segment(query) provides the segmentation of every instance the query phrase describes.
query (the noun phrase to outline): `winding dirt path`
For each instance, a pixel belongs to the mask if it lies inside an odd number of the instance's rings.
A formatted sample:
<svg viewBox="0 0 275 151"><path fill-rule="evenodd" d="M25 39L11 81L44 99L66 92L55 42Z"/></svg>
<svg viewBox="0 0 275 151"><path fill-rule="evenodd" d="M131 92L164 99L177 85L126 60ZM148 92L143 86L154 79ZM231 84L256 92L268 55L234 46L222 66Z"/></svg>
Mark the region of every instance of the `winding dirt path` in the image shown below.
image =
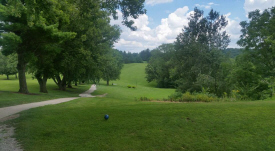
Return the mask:
<svg viewBox="0 0 275 151"><path fill-rule="evenodd" d="M80 97L63 98L46 101L32 103L19 105L1 108L0 109L0 151L23 151L23 150L20 145L13 136L14 134L14 127L9 127L6 125L1 125L1 122L4 121L11 119L13 119L19 117L19 114L15 114L22 111L37 107L48 105L57 104L70 101L81 97L97 97L90 94L91 93L96 90L96 85L92 85L90 89L79 95Z"/></svg>
<svg viewBox="0 0 275 151"><path fill-rule="evenodd" d="M4 118L9 116L20 112L26 110L37 107L48 105L57 104L70 101L76 99L80 97L72 97L70 98L62 98L51 100L39 102L25 104L13 106L8 107L0 108L0 121ZM92 85L90 89L79 95L81 97L96 97L89 94L96 90L96 85Z"/></svg>

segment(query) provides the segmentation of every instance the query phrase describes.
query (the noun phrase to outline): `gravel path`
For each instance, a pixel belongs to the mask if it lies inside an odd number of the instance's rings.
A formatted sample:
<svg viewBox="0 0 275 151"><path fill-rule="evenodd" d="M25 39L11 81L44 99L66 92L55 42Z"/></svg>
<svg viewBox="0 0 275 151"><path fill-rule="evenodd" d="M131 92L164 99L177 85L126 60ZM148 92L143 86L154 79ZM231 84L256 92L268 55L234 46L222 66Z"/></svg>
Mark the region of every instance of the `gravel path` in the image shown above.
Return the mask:
<svg viewBox="0 0 275 151"><path fill-rule="evenodd" d="M57 104L70 101L76 99L80 97L72 97L70 98L63 98L46 101L33 103L19 105L1 108L0 109L0 151L23 151L18 143L15 138L11 137L14 135L14 127L9 127L6 125L1 125L1 122L4 121L11 119L13 119L19 117L19 114L15 114L22 111L37 107L48 105ZM95 89L96 91L96 85L92 85L90 89L79 95L81 97L96 97L89 94L92 93Z"/></svg>
<svg viewBox="0 0 275 151"><path fill-rule="evenodd" d="M96 90L96 86L97 85L93 84L90 89L81 94L78 95L81 97L95 97L97 96L92 96L91 93Z"/></svg>

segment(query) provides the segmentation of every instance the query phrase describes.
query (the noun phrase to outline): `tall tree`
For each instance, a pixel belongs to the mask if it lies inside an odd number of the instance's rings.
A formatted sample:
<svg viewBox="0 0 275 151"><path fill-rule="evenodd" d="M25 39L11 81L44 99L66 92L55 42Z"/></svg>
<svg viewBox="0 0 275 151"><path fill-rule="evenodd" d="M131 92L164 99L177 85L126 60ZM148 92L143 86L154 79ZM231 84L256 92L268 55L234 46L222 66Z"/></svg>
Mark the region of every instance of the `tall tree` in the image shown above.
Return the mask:
<svg viewBox="0 0 275 151"><path fill-rule="evenodd" d="M189 91L199 91L201 88L201 86L196 86L195 84L199 75L204 75L211 76L214 81L214 93L217 93L218 81L217 83L218 78L217 74L219 70L222 59L221 50L225 49L228 45L230 41L227 32L222 30L226 27L227 23L225 16L221 15L217 12L213 10L209 12L208 16L204 17L204 11L194 8L194 13L190 15L188 26L184 26L183 32L178 35L175 44L176 53L177 53L175 60L177 73L175 76L178 77L178 87L183 91L191 90Z"/></svg>
<svg viewBox="0 0 275 151"><path fill-rule="evenodd" d="M9 80L9 75L13 75L18 73L16 72L18 72L16 67L17 65L17 58L16 54L12 54L8 56L6 56L2 55L1 50L0 52L0 74L2 74L6 75L8 80Z"/></svg>
<svg viewBox="0 0 275 151"><path fill-rule="evenodd" d="M240 24L242 28L241 32L242 32L240 39L237 43L239 45L245 48L246 51L249 52L250 56L251 56L251 60L257 68L257 72L260 72L263 77L274 77L275 75L275 39L274 35L275 29L274 23L275 25L275 7L274 7L264 10L261 14L260 10L254 10L256 11L249 12L248 19L249 17L249 22L243 20Z"/></svg>
<svg viewBox="0 0 275 151"><path fill-rule="evenodd" d="M144 50L139 53L141 58L142 58L143 61L149 61L150 57L151 57L151 53L149 49L145 49L147 50Z"/></svg>
<svg viewBox="0 0 275 151"><path fill-rule="evenodd" d="M175 57L175 53L174 44L162 44L162 45L151 51L152 56L148 63L145 70L146 72L146 77L148 82L155 81L157 82L157 86L160 87L166 87L172 88L170 87L175 87L175 79L171 78L174 73L174 63L173 61Z"/></svg>
<svg viewBox="0 0 275 151"><path fill-rule="evenodd" d="M6 55L13 53L17 53L18 57L18 64L17 66L19 74L19 85L20 87L19 92L24 93L29 93L27 86L26 77L25 75L27 63L41 51L41 47L50 42L60 41L64 39L72 38L76 35L74 33L66 32L60 32L58 28L58 24L62 24L67 22L67 16L62 10L66 4L64 1L55 0L43 1L26 1L20 0L16 1L12 0L1 0L0 7L0 31L4 33L1 34L0 46L1 45L3 49L3 53Z"/></svg>
<svg viewBox="0 0 275 151"><path fill-rule="evenodd" d="M102 74L102 79L106 81L108 86L109 85L110 80L115 80L119 79L120 74L123 66L123 62L122 57L118 50L111 49L111 50L106 53L108 54L106 54L100 58L101 62L100 67Z"/></svg>
<svg viewBox="0 0 275 151"><path fill-rule="evenodd" d="M0 45L2 46L4 54L7 55L16 52L18 55L18 64L20 92L24 93L28 93L27 85L25 76L26 64L32 60L41 61L39 67L44 66L44 67L49 66L50 68L52 62L48 61L46 66L41 60L48 57L49 44L58 45L74 38L77 34L80 38L72 43L68 42L73 50L82 50L89 51L82 46L84 45L78 46L79 39L82 39L86 43L92 42L89 49L97 49L102 41L106 41L103 30L99 30L101 19L109 20L109 16L111 13L116 20L117 18L117 14L116 9L121 8L123 16L123 24L134 30L137 28L133 26L134 22L128 19L129 16L136 18L141 14L147 13L144 8L144 0L130 0L106 1L96 0L92 1L78 0L50 0L46 1L2 0L0 2L0 32L2 32L1 36ZM36 76L40 84L44 85L46 84L46 80L50 75L45 74L50 70L37 68ZM84 29L82 32L78 30L72 30L73 26L70 26L70 22L74 20L81 21L76 29ZM56 53L60 55L60 50L65 50L67 45L58 46L63 49L56 49ZM89 26L94 22L98 22L97 27L91 26L89 29L84 27ZM56 70L56 71L51 70L56 76L60 76L60 71ZM66 80L67 76L66 75L61 85L65 86L64 81L70 81L71 79ZM88 39L87 33L93 35L92 39ZM90 15L92 19L84 21L88 17L84 15ZM68 72L66 74L72 75L76 73ZM90 14L86 14L84 10L88 10ZM98 54L92 54L92 57L98 56ZM63 53L63 56L69 55ZM110 35L113 33L108 33L106 34ZM112 37L116 39L116 35ZM107 39L107 41L115 41ZM81 17L79 19L75 17Z"/></svg>

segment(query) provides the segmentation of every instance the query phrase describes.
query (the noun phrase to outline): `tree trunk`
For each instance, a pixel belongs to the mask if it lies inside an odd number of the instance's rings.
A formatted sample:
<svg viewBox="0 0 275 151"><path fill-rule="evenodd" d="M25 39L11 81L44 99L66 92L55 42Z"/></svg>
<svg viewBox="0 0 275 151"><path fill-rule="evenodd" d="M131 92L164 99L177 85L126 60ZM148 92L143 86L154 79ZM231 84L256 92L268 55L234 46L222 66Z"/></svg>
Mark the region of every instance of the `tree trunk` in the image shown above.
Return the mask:
<svg viewBox="0 0 275 151"><path fill-rule="evenodd" d="M70 80L68 83L68 88L72 88L72 85Z"/></svg>
<svg viewBox="0 0 275 151"><path fill-rule="evenodd" d="M7 73L6 77L7 75L7 80L9 80L9 75Z"/></svg>
<svg viewBox="0 0 275 151"><path fill-rule="evenodd" d="M18 62L17 66L19 79L19 88L20 86L19 92L22 93L28 94L29 92L27 87L26 76L25 74L26 70L26 63L24 59L24 55L22 53L18 53Z"/></svg>
<svg viewBox="0 0 275 151"><path fill-rule="evenodd" d="M17 72L15 75L16 80L18 77L17 76Z"/></svg>
<svg viewBox="0 0 275 151"><path fill-rule="evenodd" d="M36 77L40 86L40 92L44 93L48 93L46 85L47 81L47 76L43 76L43 78L40 76L38 76Z"/></svg>
<svg viewBox="0 0 275 151"><path fill-rule="evenodd" d="M109 79L107 79L107 86L109 86Z"/></svg>
<svg viewBox="0 0 275 151"><path fill-rule="evenodd" d="M73 81L75 82L75 86L78 86L77 81L78 80Z"/></svg>
<svg viewBox="0 0 275 151"><path fill-rule="evenodd" d="M65 91L66 89L66 79L64 75L62 80L59 75L56 75L52 78L57 85L58 85L59 89L60 90Z"/></svg>

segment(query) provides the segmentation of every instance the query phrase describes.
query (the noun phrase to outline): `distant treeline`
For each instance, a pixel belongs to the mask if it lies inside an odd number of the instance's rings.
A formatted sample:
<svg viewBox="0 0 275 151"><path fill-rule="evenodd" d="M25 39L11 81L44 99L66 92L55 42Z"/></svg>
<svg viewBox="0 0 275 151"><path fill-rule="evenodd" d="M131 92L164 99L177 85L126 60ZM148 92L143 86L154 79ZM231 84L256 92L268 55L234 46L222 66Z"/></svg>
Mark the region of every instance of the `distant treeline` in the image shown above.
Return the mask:
<svg viewBox="0 0 275 151"><path fill-rule="evenodd" d="M130 63L143 63L144 61L148 62L152 55L151 52L151 50L147 49L145 50L144 50L138 53L134 53L123 51L119 51L120 53L123 57L123 61L125 64ZM237 48L228 48L222 51L222 52L227 55L231 58L234 58L240 54L241 54L241 49Z"/></svg>
<svg viewBox="0 0 275 151"><path fill-rule="evenodd" d="M123 62L127 64L128 63L143 63L143 61L149 61L149 60L151 56L151 51L149 49L145 49L147 50L144 50L138 53L134 53L128 52L126 54L126 51L119 51L123 58Z"/></svg>
<svg viewBox="0 0 275 151"><path fill-rule="evenodd" d="M234 58L243 52L241 50L240 48L228 48L222 51L222 52L227 55L229 55L230 58Z"/></svg>

